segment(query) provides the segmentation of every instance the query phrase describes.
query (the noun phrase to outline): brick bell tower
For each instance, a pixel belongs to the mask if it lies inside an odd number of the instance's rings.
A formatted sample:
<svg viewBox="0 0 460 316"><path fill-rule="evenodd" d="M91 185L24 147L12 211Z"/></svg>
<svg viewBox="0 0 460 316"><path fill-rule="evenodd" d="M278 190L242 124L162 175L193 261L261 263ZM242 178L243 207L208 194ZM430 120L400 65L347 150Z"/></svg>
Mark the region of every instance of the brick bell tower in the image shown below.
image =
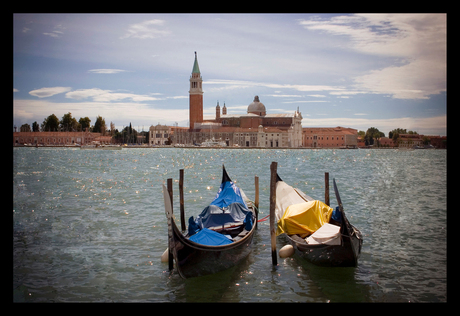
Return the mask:
<svg viewBox="0 0 460 316"><path fill-rule="evenodd" d="M198 64L196 51L195 53L195 59L193 67L192 74L190 78L189 105L189 114L190 130L193 130L195 127L195 123L199 123L203 122L203 100L202 79L200 71Z"/></svg>

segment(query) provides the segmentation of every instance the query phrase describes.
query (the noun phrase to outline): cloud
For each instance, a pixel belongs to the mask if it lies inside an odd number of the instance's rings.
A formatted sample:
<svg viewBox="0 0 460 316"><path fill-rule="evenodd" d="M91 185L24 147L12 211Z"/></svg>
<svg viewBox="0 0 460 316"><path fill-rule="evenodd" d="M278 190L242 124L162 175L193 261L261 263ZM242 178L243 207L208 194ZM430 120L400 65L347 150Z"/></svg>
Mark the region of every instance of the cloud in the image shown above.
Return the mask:
<svg viewBox="0 0 460 316"><path fill-rule="evenodd" d="M59 24L54 27L55 30L50 32L46 32L42 34L48 36L55 38L61 37L64 33L63 30L66 29Z"/></svg>
<svg viewBox="0 0 460 316"><path fill-rule="evenodd" d="M336 16L324 18L314 17L308 20L299 20L299 24L308 30L328 33L335 36L347 36L349 48L364 54L376 55L394 58L393 65L380 69L374 69L365 74L354 78L356 89L378 94L388 94L397 99L428 99L430 95L438 94L446 90L446 43L447 23L445 14L365 14L361 15Z"/></svg>
<svg viewBox="0 0 460 316"><path fill-rule="evenodd" d="M300 101L289 101L281 102L286 104L291 103L320 103L329 102L331 101L315 100L304 100Z"/></svg>
<svg viewBox="0 0 460 316"><path fill-rule="evenodd" d="M211 79L204 82L203 84L227 85L228 86L237 88L246 87L264 87L278 89L282 88L287 89L293 89L299 91L344 91L346 88L342 87L323 85L304 85L282 84L270 83L250 81L240 80L213 79ZM275 96L274 94L270 96Z"/></svg>
<svg viewBox="0 0 460 316"><path fill-rule="evenodd" d="M66 97L71 99L80 100L91 98L96 102L105 102L118 101L126 99L130 99L135 102L162 100L162 98L158 98L146 95L140 95L129 93L124 93L114 92L110 90L104 90L97 88L93 88L91 89L81 89L73 91L66 93Z"/></svg>
<svg viewBox="0 0 460 316"><path fill-rule="evenodd" d="M130 37L142 39L151 39L161 37L170 34L170 31L162 29L165 21L158 19L154 19L135 24L130 25L125 35L119 38L121 39L130 38Z"/></svg>
<svg viewBox="0 0 460 316"><path fill-rule="evenodd" d="M171 97L166 97L166 99L187 99L190 97L188 96L175 96Z"/></svg>
<svg viewBox="0 0 460 316"><path fill-rule="evenodd" d="M355 78L355 86L359 89L367 90L373 93L384 94L391 94L394 99L429 99L429 95L438 94L446 91L446 65L442 63L437 63L427 60L420 59L406 65L389 67L381 70L374 70L365 75Z"/></svg>
<svg viewBox="0 0 460 316"><path fill-rule="evenodd" d="M303 97L300 95L290 95L274 94L268 94L263 96L279 97L288 97L286 98L293 97Z"/></svg>
<svg viewBox="0 0 460 316"><path fill-rule="evenodd" d="M124 72L127 70L115 69L92 69L87 71L91 73L104 74L114 74L122 72Z"/></svg>
<svg viewBox="0 0 460 316"><path fill-rule="evenodd" d="M36 120L41 123L44 118L54 113L58 118L62 117L65 113L71 112L73 117L78 118L88 116L93 120L99 115L103 117L107 122L113 121L120 130L123 124L126 125L131 121L133 126L140 126L160 123L172 125L175 122L187 122L189 117L188 110L180 109L165 109L153 108L148 104L140 102L121 102L117 103L107 102L95 102L91 101L87 102L70 103L62 102L52 102L44 100L13 100L13 113L15 120L19 124Z"/></svg>
<svg viewBox="0 0 460 316"><path fill-rule="evenodd" d="M44 88L33 90L29 92L30 95L35 96L40 98L49 97L58 94L66 92L71 90L71 87L47 87L49 88Z"/></svg>

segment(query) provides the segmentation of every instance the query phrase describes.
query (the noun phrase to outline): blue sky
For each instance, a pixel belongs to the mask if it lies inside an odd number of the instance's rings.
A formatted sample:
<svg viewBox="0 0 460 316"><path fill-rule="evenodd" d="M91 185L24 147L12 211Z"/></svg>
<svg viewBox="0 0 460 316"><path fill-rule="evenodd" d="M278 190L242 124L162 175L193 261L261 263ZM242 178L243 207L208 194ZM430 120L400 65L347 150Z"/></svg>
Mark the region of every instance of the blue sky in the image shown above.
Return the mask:
<svg viewBox="0 0 460 316"><path fill-rule="evenodd" d="M428 135L446 135L447 18L445 14L150 14L14 14L13 19L13 125L40 123L53 112L59 118L70 111L77 120L87 115L94 123L98 114L108 123L113 122L119 129L131 123L134 128L147 130L150 125L162 124L188 126L188 98L189 82L196 50L203 81L205 117L214 117L217 101L228 108L228 114L243 114L257 94L269 113L290 113L299 108L303 116L302 127L351 127L362 131L374 126L387 135L390 130L400 127Z"/></svg>

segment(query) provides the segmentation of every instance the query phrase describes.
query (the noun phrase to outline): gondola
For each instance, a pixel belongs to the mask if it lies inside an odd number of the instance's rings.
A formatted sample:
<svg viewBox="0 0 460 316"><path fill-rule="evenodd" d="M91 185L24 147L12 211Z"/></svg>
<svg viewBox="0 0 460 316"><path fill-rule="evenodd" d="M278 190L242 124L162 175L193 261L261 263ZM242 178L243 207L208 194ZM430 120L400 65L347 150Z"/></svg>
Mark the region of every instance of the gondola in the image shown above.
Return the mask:
<svg viewBox="0 0 460 316"><path fill-rule="evenodd" d="M168 222L169 250L175 262L176 270L183 279L211 274L233 267L245 258L250 252L254 233L256 228L257 216L256 208L253 202L248 200L243 191L233 183L223 165L223 173L221 185L215 198L196 218L190 217L187 231L181 232L177 226L172 214L171 197L163 184L165 209Z"/></svg>
<svg viewBox="0 0 460 316"><path fill-rule="evenodd" d="M318 266L337 267L356 267L361 250L363 239L360 231L350 224L345 214L335 180L333 179L334 189L339 206L337 206L335 210L330 208L325 204L310 197L301 191L292 187L284 182L277 173L276 182L276 202L275 213L278 226L277 235L281 234L280 222L289 206L293 206L293 208L299 210L301 206L307 206L311 204L316 204L318 213L323 212L324 218L326 223L320 223L316 225L323 225L313 233L309 232L305 234L298 233L292 234L286 233L284 234L294 249L297 255ZM296 221L302 221L301 217L297 217Z"/></svg>

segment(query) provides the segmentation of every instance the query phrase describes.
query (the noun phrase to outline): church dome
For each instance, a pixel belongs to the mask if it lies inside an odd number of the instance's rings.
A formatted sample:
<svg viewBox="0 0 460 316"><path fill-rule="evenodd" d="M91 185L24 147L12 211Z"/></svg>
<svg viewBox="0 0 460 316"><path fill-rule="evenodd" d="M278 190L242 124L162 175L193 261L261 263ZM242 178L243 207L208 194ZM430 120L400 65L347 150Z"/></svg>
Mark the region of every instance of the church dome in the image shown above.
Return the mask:
<svg viewBox="0 0 460 316"><path fill-rule="evenodd" d="M250 113L255 114L261 116L265 116L266 114L266 109L263 103L260 102L258 96L254 96L254 101L248 106L247 113Z"/></svg>

